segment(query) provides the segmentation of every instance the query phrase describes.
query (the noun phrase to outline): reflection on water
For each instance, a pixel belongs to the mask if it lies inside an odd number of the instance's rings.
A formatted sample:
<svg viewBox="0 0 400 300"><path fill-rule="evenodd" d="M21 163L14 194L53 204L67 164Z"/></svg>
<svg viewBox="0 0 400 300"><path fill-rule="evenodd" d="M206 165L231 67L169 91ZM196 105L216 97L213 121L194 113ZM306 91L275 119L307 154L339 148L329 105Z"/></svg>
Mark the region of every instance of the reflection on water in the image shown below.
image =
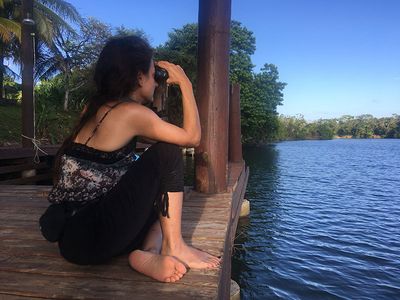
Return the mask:
<svg viewBox="0 0 400 300"><path fill-rule="evenodd" d="M279 173L277 167L277 163L279 152L275 144L259 148L247 148L244 150L246 163L250 168L250 175L252 188L247 190L246 194L246 198L251 200L251 218L241 218L238 223L237 236L235 240L233 261L232 262L232 278L239 282L236 274L246 274L246 280L240 281L241 290L249 290L252 285L256 284L258 290L267 290L267 283L257 279L260 277L259 272L263 272L271 263L273 256L272 250L275 249L274 243L275 237L279 232L275 225L281 210L279 199L276 193L279 180ZM250 252L252 258L250 264L247 257ZM264 202L266 205L254 205L260 201ZM252 241L261 240L258 244ZM257 228L260 230L253 230Z"/></svg>
<svg viewBox="0 0 400 300"><path fill-rule="evenodd" d="M400 196L400 140L336 140L332 141L310 141L286 142L259 148L247 148L244 152L246 162L250 167L250 176L246 197L251 201L251 212L249 217L239 221L232 268L232 278L240 284L243 299L400 299L400 262Z"/></svg>

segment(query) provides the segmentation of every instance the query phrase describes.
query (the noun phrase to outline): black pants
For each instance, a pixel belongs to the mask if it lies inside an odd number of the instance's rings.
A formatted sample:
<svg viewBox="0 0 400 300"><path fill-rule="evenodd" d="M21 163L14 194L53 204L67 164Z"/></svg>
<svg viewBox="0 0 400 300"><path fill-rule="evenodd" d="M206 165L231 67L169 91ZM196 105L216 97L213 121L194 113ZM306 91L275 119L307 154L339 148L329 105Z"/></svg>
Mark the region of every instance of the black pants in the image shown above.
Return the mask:
<svg viewBox="0 0 400 300"><path fill-rule="evenodd" d="M113 257L130 252L140 247L151 226L157 219L160 213L164 215L168 214L168 199L165 192L183 192L183 165L182 154L178 146L161 142L152 146L146 151L141 156L123 176L116 186L103 197L86 205L78 210L78 212L67 220L63 234L59 242L60 253L68 261L79 264L97 264L105 262Z"/></svg>

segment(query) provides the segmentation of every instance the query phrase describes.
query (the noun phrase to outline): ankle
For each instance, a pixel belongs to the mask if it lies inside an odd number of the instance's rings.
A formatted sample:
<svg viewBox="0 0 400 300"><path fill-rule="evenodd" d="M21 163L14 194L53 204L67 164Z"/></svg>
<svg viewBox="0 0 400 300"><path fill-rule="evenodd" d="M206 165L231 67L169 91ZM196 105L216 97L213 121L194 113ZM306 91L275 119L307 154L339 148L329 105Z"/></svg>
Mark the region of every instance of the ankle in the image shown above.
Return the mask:
<svg viewBox="0 0 400 300"><path fill-rule="evenodd" d="M146 247L148 248L144 248L141 250L148 252L150 252L156 254L160 254L160 251L161 249L157 247Z"/></svg>
<svg viewBox="0 0 400 300"><path fill-rule="evenodd" d="M165 251L169 252L173 251L177 251L182 248L185 244L184 240L181 238L177 238L179 239L163 239L162 244L162 252L166 252Z"/></svg>

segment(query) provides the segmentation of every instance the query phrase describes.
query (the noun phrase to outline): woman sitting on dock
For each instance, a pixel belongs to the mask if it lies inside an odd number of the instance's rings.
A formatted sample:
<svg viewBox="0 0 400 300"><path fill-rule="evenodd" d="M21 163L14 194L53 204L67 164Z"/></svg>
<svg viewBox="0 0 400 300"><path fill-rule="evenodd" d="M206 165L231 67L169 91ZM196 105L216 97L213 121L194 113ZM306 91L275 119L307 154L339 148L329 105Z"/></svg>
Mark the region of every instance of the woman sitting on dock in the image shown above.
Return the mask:
<svg viewBox="0 0 400 300"><path fill-rule="evenodd" d="M61 255L69 261L78 264L101 264L117 256L129 253L129 264L135 270L162 282L175 282L185 274L188 268L214 268L220 264L219 258L189 246L184 242L181 232L181 220L183 196L183 168L182 155L179 146L198 146L201 135L200 122L191 83L180 66L164 61L154 62L152 50L146 41L136 35L111 39L102 50L96 66L94 80L98 91L90 100L71 136L63 144L58 154L55 185L49 195L50 206L40 221L43 235L51 241L58 241ZM153 102L153 96L157 83L155 79L156 68L166 69L168 76L167 83L179 85L182 93L183 117L183 128L178 127L164 121L143 104ZM158 141L139 157L135 154L136 140L139 136Z"/></svg>

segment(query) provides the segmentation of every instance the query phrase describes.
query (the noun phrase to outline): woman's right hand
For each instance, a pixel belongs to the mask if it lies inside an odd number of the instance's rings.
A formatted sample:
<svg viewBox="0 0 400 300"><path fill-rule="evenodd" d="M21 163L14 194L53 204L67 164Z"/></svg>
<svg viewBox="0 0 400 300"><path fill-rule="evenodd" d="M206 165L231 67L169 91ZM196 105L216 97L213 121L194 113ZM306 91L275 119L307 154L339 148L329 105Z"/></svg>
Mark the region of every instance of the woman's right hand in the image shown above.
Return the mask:
<svg viewBox="0 0 400 300"><path fill-rule="evenodd" d="M143 106L133 106L130 111L128 124L131 129L134 136L142 136L157 141L161 141L182 146L191 147L195 147L199 145L201 137L201 129L199 116L191 82L186 75L183 69L179 66L166 61L155 62L155 64L164 69L169 73L168 84L178 84L182 93L183 126L181 128L164 121L160 118L151 110Z"/></svg>
<svg viewBox="0 0 400 300"><path fill-rule="evenodd" d="M180 85L189 84L191 85L191 83L181 66L165 61L159 61L154 63L156 64L156 65L167 70L169 76L167 80L167 84L176 84Z"/></svg>

